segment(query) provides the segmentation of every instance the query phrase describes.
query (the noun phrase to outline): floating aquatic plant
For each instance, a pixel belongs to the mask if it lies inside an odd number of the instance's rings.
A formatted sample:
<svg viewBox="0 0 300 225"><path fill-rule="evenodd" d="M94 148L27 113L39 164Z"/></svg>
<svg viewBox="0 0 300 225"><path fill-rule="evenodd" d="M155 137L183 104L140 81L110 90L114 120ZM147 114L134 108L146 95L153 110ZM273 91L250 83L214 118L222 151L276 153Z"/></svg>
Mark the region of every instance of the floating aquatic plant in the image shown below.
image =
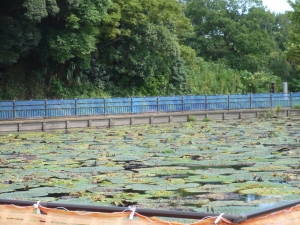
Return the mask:
<svg viewBox="0 0 300 225"><path fill-rule="evenodd" d="M234 121L234 120L203 122L198 120L191 123L178 123L115 127L108 129L97 128L64 130L45 132L26 132L6 134L0 134L0 198L9 198L58 201L73 203L109 205L124 205L135 202L139 207L210 211L230 213L246 212L282 201L299 198L300 177L296 176L300 172L299 159L300 135L299 120L288 118L263 120L251 119ZM250 202L245 196L260 196Z"/></svg>

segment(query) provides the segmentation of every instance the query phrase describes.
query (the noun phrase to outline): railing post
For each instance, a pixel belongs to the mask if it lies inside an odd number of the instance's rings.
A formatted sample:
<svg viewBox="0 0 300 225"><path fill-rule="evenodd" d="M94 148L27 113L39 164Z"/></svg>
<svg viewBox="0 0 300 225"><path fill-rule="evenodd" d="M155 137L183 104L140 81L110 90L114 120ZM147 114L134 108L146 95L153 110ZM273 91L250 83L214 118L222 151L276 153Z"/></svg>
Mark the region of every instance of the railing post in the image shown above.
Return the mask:
<svg viewBox="0 0 300 225"><path fill-rule="evenodd" d="M16 119L16 115L15 104L15 98L13 101L13 118Z"/></svg>
<svg viewBox="0 0 300 225"><path fill-rule="evenodd" d="M290 107L292 110L293 106L292 93L291 91L290 96Z"/></svg>
<svg viewBox="0 0 300 225"><path fill-rule="evenodd" d="M64 108L62 113L64 117L65 115L66 117L66 112L65 114L66 109ZM58 110L56 108L56 117L57 115L58 111L57 113ZM62 103L60 103L60 107L62 107ZM61 100L63 101L63 97Z"/></svg>
<svg viewBox="0 0 300 225"><path fill-rule="evenodd" d="M273 102L272 93L270 93L270 102L271 110L273 107Z"/></svg>
<svg viewBox="0 0 300 225"><path fill-rule="evenodd" d="M185 97L181 96L181 107L182 105L181 109L183 110L181 110L183 113L184 109L184 98Z"/></svg>
<svg viewBox="0 0 300 225"><path fill-rule="evenodd" d="M207 103L208 105L207 98L207 94L205 94L205 111L209 110L208 109Z"/></svg>
<svg viewBox="0 0 300 225"><path fill-rule="evenodd" d="M106 116L106 100L107 99L103 98L104 102L104 116Z"/></svg>
<svg viewBox="0 0 300 225"><path fill-rule="evenodd" d="M249 96L250 100L249 98L250 104L250 111L252 108L252 94L251 92Z"/></svg>
<svg viewBox="0 0 300 225"><path fill-rule="evenodd" d="M47 101L45 98L44 103L44 117L47 117Z"/></svg>
<svg viewBox="0 0 300 225"><path fill-rule="evenodd" d="M230 110L230 94L228 94L228 99L227 100L228 106L228 110Z"/></svg>
<svg viewBox="0 0 300 225"><path fill-rule="evenodd" d="M133 98L131 96L131 114L133 114Z"/></svg>
<svg viewBox="0 0 300 225"><path fill-rule="evenodd" d="M159 109L159 100L157 96L156 99L156 104L157 108L156 106L157 113L158 115Z"/></svg>
<svg viewBox="0 0 300 225"><path fill-rule="evenodd" d="M73 99L75 100L75 115L77 115L77 98Z"/></svg>

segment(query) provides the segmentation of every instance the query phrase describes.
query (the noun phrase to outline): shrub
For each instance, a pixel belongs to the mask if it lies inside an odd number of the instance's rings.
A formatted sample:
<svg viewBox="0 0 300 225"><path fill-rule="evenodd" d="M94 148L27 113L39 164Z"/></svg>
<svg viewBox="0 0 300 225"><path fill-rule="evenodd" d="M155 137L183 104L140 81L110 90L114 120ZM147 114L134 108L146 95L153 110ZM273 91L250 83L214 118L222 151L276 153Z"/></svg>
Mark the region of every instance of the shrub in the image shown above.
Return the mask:
<svg viewBox="0 0 300 225"><path fill-rule="evenodd" d="M189 115L188 120L188 122L193 122L197 120L197 118L195 116L191 115Z"/></svg>
<svg viewBox="0 0 300 225"><path fill-rule="evenodd" d="M278 113L282 110L282 106L281 105L277 105L276 110L277 114Z"/></svg>

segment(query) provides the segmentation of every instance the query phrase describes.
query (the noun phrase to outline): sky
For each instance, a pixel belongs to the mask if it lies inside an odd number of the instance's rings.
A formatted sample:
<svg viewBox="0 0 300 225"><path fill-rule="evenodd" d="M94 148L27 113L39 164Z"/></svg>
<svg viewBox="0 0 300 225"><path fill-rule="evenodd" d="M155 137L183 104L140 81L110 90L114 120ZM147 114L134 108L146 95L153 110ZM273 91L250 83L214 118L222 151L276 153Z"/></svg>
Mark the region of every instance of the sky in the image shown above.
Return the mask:
<svg viewBox="0 0 300 225"><path fill-rule="evenodd" d="M267 6L268 9L272 12L279 13L283 13L287 10L291 10L291 8L287 2L285 1L287 0L263 0L263 5Z"/></svg>

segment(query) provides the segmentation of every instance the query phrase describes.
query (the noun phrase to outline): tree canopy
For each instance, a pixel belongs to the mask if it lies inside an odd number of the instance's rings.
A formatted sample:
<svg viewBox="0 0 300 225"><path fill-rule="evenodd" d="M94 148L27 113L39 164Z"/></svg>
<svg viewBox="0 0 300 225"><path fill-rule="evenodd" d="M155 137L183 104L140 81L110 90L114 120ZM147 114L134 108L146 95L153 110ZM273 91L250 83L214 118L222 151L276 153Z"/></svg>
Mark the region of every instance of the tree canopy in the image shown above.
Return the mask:
<svg viewBox="0 0 300 225"><path fill-rule="evenodd" d="M195 28L195 32L189 43L196 51L198 56L204 57L206 60L220 61L224 62L232 68L254 72L262 68L264 59L271 51L275 45L264 26L268 21L273 19L272 14L264 10L261 1L249 0L233 0L229 1L225 0L192 0L187 8L187 14L190 18Z"/></svg>
<svg viewBox="0 0 300 225"><path fill-rule="evenodd" d="M256 91L269 91L259 87L250 89L248 84L259 76L267 80L274 76L278 77L278 84L282 78L289 81L297 80L297 67L299 59L297 47L299 38L297 33L298 23L299 2L291 3L295 11L288 14L274 14L264 8L261 0L108 0L11 0L0 3L0 99L57 98L84 97L128 96L194 94L236 93Z"/></svg>

